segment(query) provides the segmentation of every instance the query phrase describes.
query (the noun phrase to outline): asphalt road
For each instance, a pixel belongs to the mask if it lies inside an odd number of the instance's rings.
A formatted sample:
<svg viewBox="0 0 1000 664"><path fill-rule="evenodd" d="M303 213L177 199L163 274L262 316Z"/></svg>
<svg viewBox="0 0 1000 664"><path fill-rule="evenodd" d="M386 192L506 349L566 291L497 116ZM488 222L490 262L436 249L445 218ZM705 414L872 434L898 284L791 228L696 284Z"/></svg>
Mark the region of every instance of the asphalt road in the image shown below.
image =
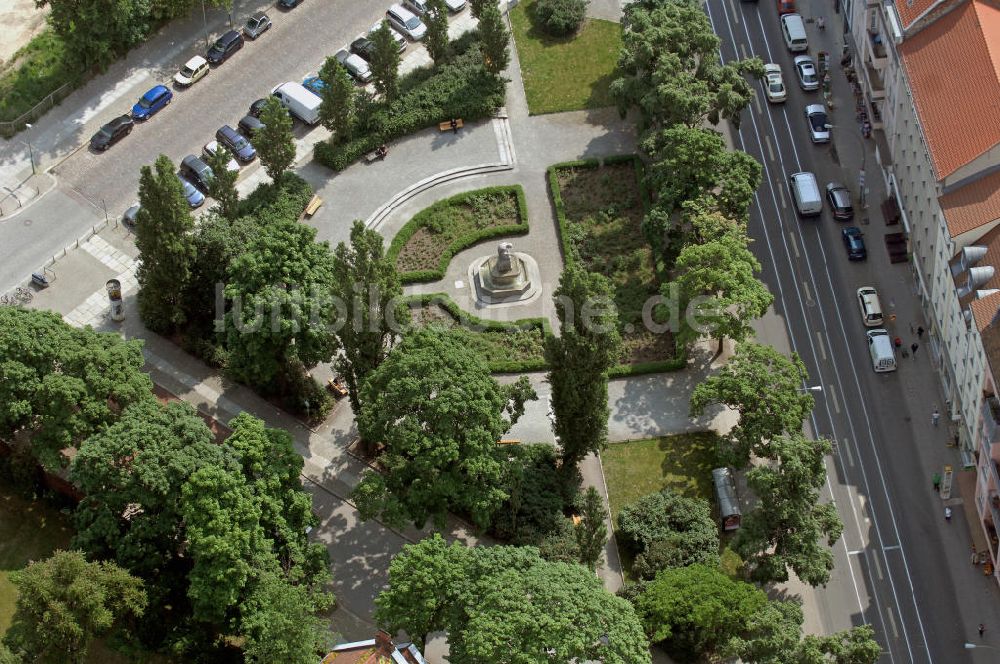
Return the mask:
<svg viewBox="0 0 1000 664"><path fill-rule="evenodd" d="M935 394L931 384L916 394L906 381L917 365L901 357L897 373L874 374L854 296L857 287L868 284L878 288L888 317L891 303L913 307L908 265L890 265L881 241L882 232L896 229L864 226L859 213L854 222L866 231L869 258L866 262L849 263L839 234L845 223L834 221L826 204L822 218L798 219L785 183L789 172L814 171L822 189L829 181L843 181L854 193L858 213L858 167L844 168L832 159L830 147L811 144L804 115L805 104L822 103L822 93L801 91L794 76L791 56L781 38L775 4L709 0L706 9L721 41L723 61L755 55L781 65L790 98L781 106L758 100L743 115L735 146L753 155L764 165L763 180L751 213L750 230L765 280L776 297L775 312L785 321L793 349L802 356L814 384L823 385L811 422L813 431L836 442L837 450L830 463L828 487L846 527L834 549L837 566L830 584L817 595L823 630L841 629L860 623L872 624L885 651L882 661L904 663L973 661L962 645L975 630L957 597L957 571L968 574L968 565L955 571L953 529L964 526L944 523L940 499L930 490L930 481L911 438L928 431L931 406L919 397ZM807 27L813 59L821 48L833 54L838 111L833 117L834 138L841 150L862 141L855 121L853 100L838 66L840 50L839 18L828 4L800 2L800 12L808 17L825 13L829 34L822 34L811 22ZM876 170L869 155L869 178L874 180Z"/></svg>

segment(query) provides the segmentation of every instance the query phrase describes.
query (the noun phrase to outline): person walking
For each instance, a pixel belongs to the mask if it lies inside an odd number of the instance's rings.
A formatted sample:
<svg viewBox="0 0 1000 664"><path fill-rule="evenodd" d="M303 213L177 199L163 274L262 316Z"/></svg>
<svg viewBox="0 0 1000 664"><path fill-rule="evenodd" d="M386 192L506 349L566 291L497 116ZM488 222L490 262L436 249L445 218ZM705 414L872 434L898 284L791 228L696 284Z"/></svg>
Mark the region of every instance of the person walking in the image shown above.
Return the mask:
<svg viewBox="0 0 1000 664"><path fill-rule="evenodd" d="M916 334L917 332L918 339L922 339L922 336L925 331L923 327L918 325Z"/></svg>
<svg viewBox="0 0 1000 664"><path fill-rule="evenodd" d="M944 514L946 521L950 522L952 515L952 511L950 507L945 507L944 510Z"/></svg>
<svg viewBox="0 0 1000 664"><path fill-rule="evenodd" d="M932 423L934 426L938 426L940 418L940 414L938 410L936 408L932 413L931 417Z"/></svg>
<svg viewBox="0 0 1000 664"><path fill-rule="evenodd" d="M932 484L934 492L939 492L940 488L941 478L939 473L934 473L932 480Z"/></svg>
<svg viewBox="0 0 1000 664"><path fill-rule="evenodd" d="M981 639L984 635L985 629L984 623L980 623L978 626L978 632Z"/></svg>
<svg viewBox="0 0 1000 664"><path fill-rule="evenodd" d="M919 347L918 343L914 342L915 343L912 343L910 348L914 358L915 359L916 354Z"/></svg>

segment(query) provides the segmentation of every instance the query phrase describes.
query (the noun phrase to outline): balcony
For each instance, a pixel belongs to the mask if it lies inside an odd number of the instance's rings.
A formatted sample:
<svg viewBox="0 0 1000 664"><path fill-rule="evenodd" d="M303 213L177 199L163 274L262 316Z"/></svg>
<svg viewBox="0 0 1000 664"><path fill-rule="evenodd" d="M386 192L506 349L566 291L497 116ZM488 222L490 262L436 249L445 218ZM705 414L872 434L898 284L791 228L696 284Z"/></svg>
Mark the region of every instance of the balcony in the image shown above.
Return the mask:
<svg viewBox="0 0 1000 664"><path fill-rule="evenodd" d="M882 34L878 32L869 32L869 36L871 63L874 68L880 71L884 70L888 63L887 50L883 40Z"/></svg>
<svg viewBox="0 0 1000 664"><path fill-rule="evenodd" d="M885 88L882 75L882 71L874 67L870 60L866 59L865 64L865 73L871 100L877 100L885 98Z"/></svg>
<svg viewBox="0 0 1000 664"><path fill-rule="evenodd" d="M995 395L991 395L984 398L983 402L981 415L982 421L983 441L987 448L988 453L988 446L996 443L1000 443L1000 400Z"/></svg>

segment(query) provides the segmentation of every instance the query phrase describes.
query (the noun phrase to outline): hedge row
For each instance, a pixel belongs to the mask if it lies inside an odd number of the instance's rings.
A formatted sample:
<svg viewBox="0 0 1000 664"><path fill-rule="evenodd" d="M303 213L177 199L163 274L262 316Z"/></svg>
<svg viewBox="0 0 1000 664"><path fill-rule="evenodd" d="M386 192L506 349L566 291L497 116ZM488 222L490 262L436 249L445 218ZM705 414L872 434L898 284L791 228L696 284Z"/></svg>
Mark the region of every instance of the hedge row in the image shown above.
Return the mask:
<svg viewBox="0 0 1000 664"><path fill-rule="evenodd" d="M460 203L473 196L495 193L513 193L516 197L520 223L517 224L479 229L465 234L454 240L445 250L440 259L438 269L416 270L400 274L402 283L423 283L437 281L444 278L447 267L456 253L479 242L496 237L525 234L529 231L527 207L523 188L519 185L490 187L461 193L439 201L419 212L397 232L389 248L387 256L393 263L406 244L419 229L427 225L429 218L438 209Z"/></svg>
<svg viewBox="0 0 1000 664"><path fill-rule="evenodd" d="M470 38L452 45L456 50L467 49L447 62L432 67L429 71L415 72L399 85L400 96L391 103L375 102L357 114L351 140L336 146L326 141L315 144L314 157L316 161L336 171L342 170L365 154L373 151L381 144L436 125L440 122L459 117L468 122L492 117L505 101L505 80L485 71L477 42Z"/></svg>

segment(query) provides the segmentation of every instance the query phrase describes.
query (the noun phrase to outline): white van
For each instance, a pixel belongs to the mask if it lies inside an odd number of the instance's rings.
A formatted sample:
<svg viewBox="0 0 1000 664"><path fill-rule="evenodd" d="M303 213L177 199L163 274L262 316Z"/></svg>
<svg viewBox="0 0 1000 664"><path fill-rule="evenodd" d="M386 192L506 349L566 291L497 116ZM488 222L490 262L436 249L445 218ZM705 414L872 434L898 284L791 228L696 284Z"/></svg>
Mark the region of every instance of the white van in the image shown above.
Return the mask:
<svg viewBox="0 0 1000 664"><path fill-rule="evenodd" d="M276 97L281 103L286 108L296 117L307 124L314 125L319 122L319 109L322 102L321 98L297 82L287 82L272 88L272 96Z"/></svg>
<svg viewBox="0 0 1000 664"><path fill-rule="evenodd" d="M877 327L883 324L883 315L879 299L876 291L873 287L865 286L857 289L857 295L863 323L867 327Z"/></svg>
<svg viewBox="0 0 1000 664"><path fill-rule="evenodd" d="M810 172L800 172L789 175L789 188L794 204L799 215L806 217L820 215L823 208L823 202L815 175Z"/></svg>
<svg viewBox="0 0 1000 664"><path fill-rule="evenodd" d="M789 51L794 52L808 51L808 44L804 22L800 14L794 13L782 15L780 20L781 24L781 30L783 38Z"/></svg>
<svg viewBox="0 0 1000 664"><path fill-rule="evenodd" d="M891 372L896 370L896 362L894 354L893 345L888 332L884 329L880 328L867 331L867 337L870 354L874 371L879 373L884 372Z"/></svg>

